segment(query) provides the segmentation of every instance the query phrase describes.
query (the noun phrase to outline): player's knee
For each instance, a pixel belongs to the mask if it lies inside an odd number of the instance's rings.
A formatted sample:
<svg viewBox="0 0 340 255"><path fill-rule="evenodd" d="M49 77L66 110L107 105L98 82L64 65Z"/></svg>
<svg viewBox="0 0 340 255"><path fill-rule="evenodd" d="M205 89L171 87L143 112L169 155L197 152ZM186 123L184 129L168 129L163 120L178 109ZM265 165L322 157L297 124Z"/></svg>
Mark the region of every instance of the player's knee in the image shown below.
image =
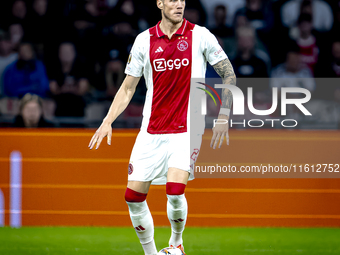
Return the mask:
<svg viewBox="0 0 340 255"><path fill-rule="evenodd" d="M134 190L127 188L125 194L125 198L126 202L130 202L130 203L134 202L136 203L140 203L146 200L146 198L147 194L134 191Z"/></svg>

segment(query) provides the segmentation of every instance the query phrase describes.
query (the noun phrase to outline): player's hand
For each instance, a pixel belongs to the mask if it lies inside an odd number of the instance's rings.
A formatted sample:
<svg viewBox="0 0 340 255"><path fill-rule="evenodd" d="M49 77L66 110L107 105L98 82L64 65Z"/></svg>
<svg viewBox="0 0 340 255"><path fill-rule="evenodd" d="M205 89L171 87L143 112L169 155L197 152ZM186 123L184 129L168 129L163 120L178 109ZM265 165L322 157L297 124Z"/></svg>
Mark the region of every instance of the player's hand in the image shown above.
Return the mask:
<svg viewBox="0 0 340 255"><path fill-rule="evenodd" d="M109 123L103 122L99 128L97 130L93 136L88 146L91 150L97 143L96 147L96 151L98 149L103 139L103 138L107 136L107 144L110 145L111 145L112 129L111 124Z"/></svg>
<svg viewBox="0 0 340 255"><path fill-rule="evenodd" d="M220 120L221 123L217 122L212 130L213 130L213 136L211 142L210 147L213 147L215 150L218 144L218 148L221 148L223 142L225 137L226 137L226 142L228 146L229 144L229 136L228 132L229 128L229 123L227 123L225 122L229 120L229 117L225 115L219 115L218 120Z"/></svg>

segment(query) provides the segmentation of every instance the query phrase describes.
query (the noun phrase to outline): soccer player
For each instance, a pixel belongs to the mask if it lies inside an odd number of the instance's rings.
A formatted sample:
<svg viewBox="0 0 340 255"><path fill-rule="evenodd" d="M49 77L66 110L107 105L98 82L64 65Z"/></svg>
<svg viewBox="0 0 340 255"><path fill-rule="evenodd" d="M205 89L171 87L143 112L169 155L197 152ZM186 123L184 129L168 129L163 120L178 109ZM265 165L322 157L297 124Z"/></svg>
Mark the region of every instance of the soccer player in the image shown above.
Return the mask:
<svg viewBox="0 0 340 255"><path fill-rule="evenodd" d="M222 78L224 84L231 84L236 85L236 78L230 62L215 37L205 28L191 23L184 19L185 0L157 0L157 5L162 14L162 20L155 26L138 35L132 48L125 71L127 75L115 97L107 115L90 141L89 148L99 147L103 139L107 135L107 144L111 144L112 129L111 124L122 113L129 103L134 93L141 76L144 75L148 89L144 106L142 126L132 151L130 159L128 181L125 197L129 210L131 220L146 255L157 254L154 238L154 231L153 220L146 199L150 184L166 184L167 201L167 213L171 226L172 232L169 242L169 246L178 247L184 252L182 236L187 217L187 203L184 193L187 182L193 178L193 164L197 157L201 143L203 131L190 135L190 125L189 97L195 90L191 89L191 78L205 78L207 60ZM228 124L218 124L213 130L213 136L211 142L211 147L215 148L222 145L224 138L228 139ZM232 101L232 94L228 89L224 89L219 119L228 120ZM193 144L190 149L190 136L195 138Z"/></svg>

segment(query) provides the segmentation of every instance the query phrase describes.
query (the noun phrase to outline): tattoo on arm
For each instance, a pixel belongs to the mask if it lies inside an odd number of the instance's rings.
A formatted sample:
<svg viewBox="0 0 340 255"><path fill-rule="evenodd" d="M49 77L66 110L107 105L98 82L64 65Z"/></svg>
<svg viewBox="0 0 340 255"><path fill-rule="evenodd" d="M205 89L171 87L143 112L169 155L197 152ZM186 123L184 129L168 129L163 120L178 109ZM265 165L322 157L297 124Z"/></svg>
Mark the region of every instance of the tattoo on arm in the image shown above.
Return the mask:
<svg viewBox="0 0 340 255"><path fill-rule="evenodd" d="M229 60L230 59L224 59L213 66L213 67L220 77L221 77L224 84L232 85L236 85L236 76L235 76L233 68ZM230 109L232 104L232 94L230 90L228 89L223 89L222 96L222 105L221 107Z"/></svg>

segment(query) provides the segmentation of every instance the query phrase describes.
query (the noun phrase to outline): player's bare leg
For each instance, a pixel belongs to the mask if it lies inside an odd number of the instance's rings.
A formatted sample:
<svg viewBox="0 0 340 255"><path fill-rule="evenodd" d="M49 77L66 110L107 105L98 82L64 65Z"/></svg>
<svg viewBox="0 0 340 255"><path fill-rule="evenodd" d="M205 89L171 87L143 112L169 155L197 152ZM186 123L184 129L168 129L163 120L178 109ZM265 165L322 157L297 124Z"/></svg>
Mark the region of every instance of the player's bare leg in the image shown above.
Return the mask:
<svg viewBox="0 0 340 255"><path fill-rule="evenodd" d="M180 246L181 249L183 249L183 244L182 233L183 233L187 217L187 212L188 208L186 199L184 193L185 188L188 181L189 176L189 172L180 169L174 168L169 168L167 177L167 181L166 190L168 199L167 206L167 213L169 220L171 224L172 233L169 241L169 245L176 247Z"/></svg>
<svg viewBox="0 0 340 255"><path fill-rule="evenodd" d="M140 193L144 193L147 194L149 190L151 183L152 182L148 182L132 181L128 181L127 188L128 188Z"/></svg>
<svg viewBox="0 0 340 255"><path fill-rule="evenodd" d="M151 182L129 181L127 187L125 195L125 199L128 205L129 209L130 216L133 226L142 245L145 253L145 255L153 255L157 254L157 251L154 240L154 226L152 217L150 211L146 202L146 198Z"/></svg>

